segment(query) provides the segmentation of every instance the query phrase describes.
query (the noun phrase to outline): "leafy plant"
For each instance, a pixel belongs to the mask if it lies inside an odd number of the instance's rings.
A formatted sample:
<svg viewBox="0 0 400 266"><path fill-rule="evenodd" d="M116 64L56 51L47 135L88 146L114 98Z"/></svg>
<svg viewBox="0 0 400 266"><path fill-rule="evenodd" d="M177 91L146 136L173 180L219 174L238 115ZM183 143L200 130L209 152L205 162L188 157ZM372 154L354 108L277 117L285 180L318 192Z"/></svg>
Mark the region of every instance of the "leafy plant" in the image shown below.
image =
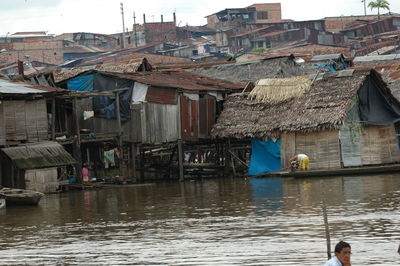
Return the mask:
<svg viewBox="0 0 400 266"><path fill-rule="evenodd" d="M370 6L371 10L376 8L378 11L378 21L380 18L380 9L385 9L390 10L389 3L387 0L377 0L369 3L368 6L369 8Z"/></svg>

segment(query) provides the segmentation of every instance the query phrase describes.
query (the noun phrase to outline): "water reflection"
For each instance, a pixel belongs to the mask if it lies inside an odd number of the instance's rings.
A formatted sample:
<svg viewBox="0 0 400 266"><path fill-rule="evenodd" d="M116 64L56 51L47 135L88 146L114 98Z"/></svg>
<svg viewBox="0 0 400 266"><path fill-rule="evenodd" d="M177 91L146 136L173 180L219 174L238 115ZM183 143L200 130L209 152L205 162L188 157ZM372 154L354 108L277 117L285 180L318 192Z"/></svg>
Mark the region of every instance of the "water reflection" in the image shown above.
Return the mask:
<svg viewBox="0 0 400 266"><path fill-rule="evenodd" d="M0 265L19 264L93 264L176 265L323 265L325 258L325 237L322 215L322 202L326 203L333 245L341 238L353 244L353 265L397 265L400 256L396 253L400 236L399 214L400 190L400 175L371 176L300 179L226 179L160 184L77 192L57 195L47 195L38 207L23 207L0 210Z"/></svg>

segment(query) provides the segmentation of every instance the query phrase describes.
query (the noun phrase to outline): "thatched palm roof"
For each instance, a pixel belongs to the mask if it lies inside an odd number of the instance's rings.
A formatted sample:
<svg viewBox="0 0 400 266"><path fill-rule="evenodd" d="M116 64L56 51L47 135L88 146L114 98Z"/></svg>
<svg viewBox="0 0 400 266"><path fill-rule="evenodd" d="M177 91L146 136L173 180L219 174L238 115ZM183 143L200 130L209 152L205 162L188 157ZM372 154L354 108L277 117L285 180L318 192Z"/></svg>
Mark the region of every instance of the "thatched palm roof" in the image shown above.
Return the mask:
<svg viewBox="0 0 400 266"><path fill-rule="evenodd" d="M299 83L300 89L292 85L284 87L284 84L291 84L289 79L277 79L272 86L265 86L264 91L256 86L255 90L256 97L245 94L233 94L229 96L224 104L224 109L212 131L213 136L242 138L245 137L254 137L277 136L284 132L307 132L331 129L337 129L344 121L346 116L347 108L368 76L373 75L378 82L387 90L386 86L377 72L373 70L356 70L343 76L343 72L326 73L322 80L314 80L308 89L304 87L304 81ZM289 91L291 87L298 92L279 99L268 97L260 102L259 100L265 94L265 90L270 90L273 86L279 95L281 87Z"/></svg>

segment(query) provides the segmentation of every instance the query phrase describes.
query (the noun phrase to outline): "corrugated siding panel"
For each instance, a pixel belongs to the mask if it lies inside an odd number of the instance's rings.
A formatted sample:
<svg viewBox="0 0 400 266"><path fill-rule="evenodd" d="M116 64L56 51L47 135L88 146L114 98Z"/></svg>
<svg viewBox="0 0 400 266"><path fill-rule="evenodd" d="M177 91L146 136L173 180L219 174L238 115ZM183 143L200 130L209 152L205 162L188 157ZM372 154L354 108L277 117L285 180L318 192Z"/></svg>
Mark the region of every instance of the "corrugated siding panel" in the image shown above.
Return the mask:
<svg viewBox="0 0 400 266"><path fill-rule="evenodd" d="M310 168L314 169L341 168L340 157L340 147L338 135L338 131L323 131L321 132L310 133L304 134L296 134L296 150L295 154L303 153L308 155L310 159Z"/></svg>
<svg viewBox="0 0 400 266"><path fill-rule="evenodd" d="M178 111L178 105L163 104L151 103L143 103L143 109L141 113L141 126L142 142L150 144L151 143L161 143L175 141L179 138Z"/></svg>
<svg viewBox="0 0 400 266"><path fill-rule="evenodd" d="M180 112L181 117L182 137L183 140L194 141L198 140L198 101L192 101L185 97L186 96L181 95L180 100L181 107Z"/></svg>
<svg viewBox="0 0 400 266"><path fill-rule="evenodd" d="M360 137L360 133L358 128L350 128L350 125L344 124L340 129L341 152L342 156L343 165L344 167L355 166L362 166L361 150Z"/></svg>
<svg viewBox="0 0 400 266"><path fill-rule="evenodd" d="M130 129L130 133L129 140L133 142L141 142L142 140L142 131L141 114L144 103L139 103L141 104L136 104L132 106L131 113L131 118L129 122Z"/></svg>
<svg viewBox="0 0 400 266"><path fill-rule="evenodd" d="M203 98L200 98L199 101L199 137L204 138L208 135L208 129L207 131L208 123L207 118L208 114L207 107L207 99Z"/></svg>
<svg viewBox="0 0 400 266"><path fill-rule="evenodd" d="M149 87L147 92L146 99L147 102L161 103L166 104L176 104L176 101L177 93L176 89L167 88L153 87Z"/></svg>
<svg viewBox="0 0 400 266"><path fill-rule="evenodd" d="M361 136L361 145L362 157L363 165L369 165L391 163L398 162L400 159L400 152L397 146L397 141L393 124L388 126L368 126L365 130Z"/></svg>
<svg viewBox="0 0 400 266"><path fill-rule="evenodd" d="M211 130L216 121L216 100L212 98L210 99L211 98L207 99L207 126L208 124L207 133L207 137L210 137L211 133Z"/></svg>

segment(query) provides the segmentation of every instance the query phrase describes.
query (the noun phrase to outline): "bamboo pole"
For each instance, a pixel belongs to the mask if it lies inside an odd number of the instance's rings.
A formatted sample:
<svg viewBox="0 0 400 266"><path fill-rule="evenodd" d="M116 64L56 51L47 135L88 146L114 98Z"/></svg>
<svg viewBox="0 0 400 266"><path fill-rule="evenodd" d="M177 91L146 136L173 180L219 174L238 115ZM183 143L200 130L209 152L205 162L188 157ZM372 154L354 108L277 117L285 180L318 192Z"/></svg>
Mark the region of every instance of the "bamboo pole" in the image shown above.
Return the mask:
<svg viewBox="0 0 400 266"><path fill-rule="evenodd" d="M248 168L250 166L248 164L243 161L235 154L229 149L227 150L231 155L231 156L235 157L238 161Z"/></svg>
<svg viewBox="0 0 400 266"><path fill-rule="evenodd" d="M321 195L322 201L322 207L324 224L326 240L327 248L327 254L328 260L331 259L331 245L330 234L329 225L326 207L325 199L325 195L323 189L322 181L320 180L319 184L320 188Z"/></svg>

